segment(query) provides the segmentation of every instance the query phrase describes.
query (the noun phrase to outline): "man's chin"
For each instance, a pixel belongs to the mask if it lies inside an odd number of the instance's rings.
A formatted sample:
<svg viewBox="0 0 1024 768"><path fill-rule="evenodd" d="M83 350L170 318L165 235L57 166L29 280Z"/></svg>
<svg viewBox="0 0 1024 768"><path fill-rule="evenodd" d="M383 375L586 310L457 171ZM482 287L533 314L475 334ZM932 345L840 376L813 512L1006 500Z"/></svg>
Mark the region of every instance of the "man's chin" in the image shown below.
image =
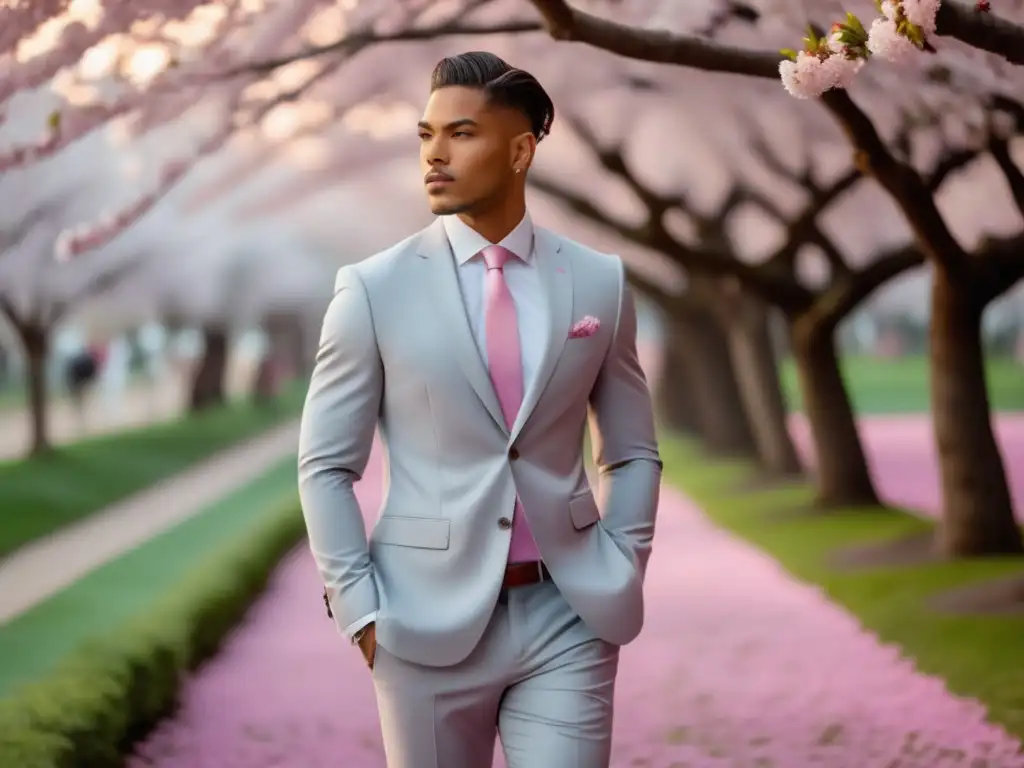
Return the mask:
<svg viewBox="0 0 1024 768"><path fill-rule="evenodd" d="M431 196L428 201L431 212L436 216L444 216L453 215L466 212L470 207L466 204Z"/></svg>

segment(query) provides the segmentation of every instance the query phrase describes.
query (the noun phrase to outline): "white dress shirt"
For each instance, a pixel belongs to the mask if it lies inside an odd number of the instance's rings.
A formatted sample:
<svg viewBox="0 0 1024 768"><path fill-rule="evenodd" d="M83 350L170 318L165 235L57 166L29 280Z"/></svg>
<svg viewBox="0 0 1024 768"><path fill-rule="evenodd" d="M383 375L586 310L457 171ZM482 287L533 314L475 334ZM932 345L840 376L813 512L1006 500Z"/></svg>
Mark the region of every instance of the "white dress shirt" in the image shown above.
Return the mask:
<svg viewBox="0 0 1024 768"><path fill-rule="evenodd" d="M524 378L524 393L528 391L538 372L544 352L544 342L547 336L549 319L547 315L544 288L536 262L534 228L528 212L518 225L498 243L518 257L507 261L503 269L505 279L515 304ZM485 293L486 265L481 251L492 243L455 216L444 216L443 223L457 267L457 274L464 306L471 329L482 359L487 366L485 318ZM349 638L376 619L376 612L360 618L344 629Z"/></svg>

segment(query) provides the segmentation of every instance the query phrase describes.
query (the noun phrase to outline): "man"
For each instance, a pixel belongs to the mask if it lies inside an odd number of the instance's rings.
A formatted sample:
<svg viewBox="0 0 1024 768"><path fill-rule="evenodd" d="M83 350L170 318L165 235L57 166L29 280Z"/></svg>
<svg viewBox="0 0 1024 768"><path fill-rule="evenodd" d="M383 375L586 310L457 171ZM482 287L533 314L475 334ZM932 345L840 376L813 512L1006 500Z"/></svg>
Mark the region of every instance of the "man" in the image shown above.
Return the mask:
<svg viewBox="0 0 1024 768"><path fill-rule="evenodd" d="M300 447L300 489L310 542L337 626L357 644L373 673L389 768L482 768L490 766L497 732L510 768L603 768L608 765L618 648L638 635L643 619L642 582L653 535L661 472L647 387L635 349L636 315L620 261L533 226L525 206L525 179L538 143L550 131L554 105L534 77L487 53L469 53L442 60L432 74L431 94L419 127L424 182L435 224L386 251L339 271L302 420ZM365 469L377 426L388 457L389 490L369 542L352 486ZM590 490L581 453L589 407L595 461L600 469L599 502Z"/></svg>

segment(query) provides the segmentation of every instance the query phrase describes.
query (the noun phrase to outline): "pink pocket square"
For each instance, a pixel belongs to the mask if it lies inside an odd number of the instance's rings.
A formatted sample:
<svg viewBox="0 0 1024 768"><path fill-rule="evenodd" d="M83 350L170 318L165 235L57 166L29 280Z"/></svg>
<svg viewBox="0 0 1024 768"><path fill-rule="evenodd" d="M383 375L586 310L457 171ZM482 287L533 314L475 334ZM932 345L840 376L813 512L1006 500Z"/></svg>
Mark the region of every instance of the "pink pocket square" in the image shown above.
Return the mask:
<svg viewBox="0 0 1024 768"><path fill-rule="evenodd" d="M599 319L593 316L588 315L573 325L569 332L568 338L585 338L591 336L597 332L601 324Z"/></svg>

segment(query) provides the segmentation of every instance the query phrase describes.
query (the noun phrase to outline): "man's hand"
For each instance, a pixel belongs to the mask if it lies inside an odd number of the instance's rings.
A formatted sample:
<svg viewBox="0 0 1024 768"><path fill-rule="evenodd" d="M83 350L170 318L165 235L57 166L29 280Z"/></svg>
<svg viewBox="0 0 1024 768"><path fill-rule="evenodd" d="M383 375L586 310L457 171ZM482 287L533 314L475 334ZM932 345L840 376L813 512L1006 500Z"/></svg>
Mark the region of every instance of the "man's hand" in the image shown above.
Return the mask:
<svg viewBox="0 0 1024 768"><path fill-rule="evenodd" d="M375 623L370 623L360 635L357 644L369 668L372 670L374 666L375 657L377 646L375 631Z"/></svg>

